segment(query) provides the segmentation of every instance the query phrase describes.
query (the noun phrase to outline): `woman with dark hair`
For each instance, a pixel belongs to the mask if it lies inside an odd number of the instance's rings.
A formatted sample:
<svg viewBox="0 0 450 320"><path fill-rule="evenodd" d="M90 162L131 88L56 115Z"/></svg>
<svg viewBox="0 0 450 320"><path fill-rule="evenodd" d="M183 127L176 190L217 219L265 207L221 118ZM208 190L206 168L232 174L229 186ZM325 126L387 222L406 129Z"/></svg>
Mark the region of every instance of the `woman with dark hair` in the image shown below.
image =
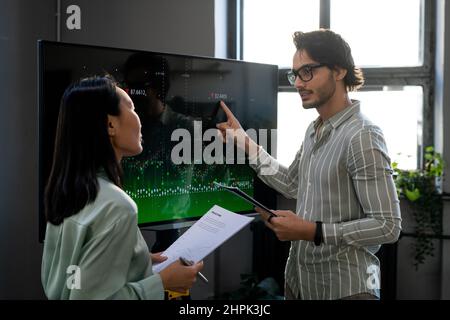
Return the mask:
<svg viewBox="0 0 450 320"><path fill-rule="evenodd" d="M179 262L175 262L158 274L152 274L152 262L160 262L167 259L157 254L150 254L146 243L137 226L137 207L133 200L121 189L122 173L120 162L123 157L138 155L142 150L140 121L130 97L108 77L92 77L80 81L68 87L62 98L57 128L53 164L45 194L47 225L42 266L42 282L47 297L51 299L164 299L164 290L183 291L192 287L197 273L203 266L202 262L189 266L184 266Z"/></svg>

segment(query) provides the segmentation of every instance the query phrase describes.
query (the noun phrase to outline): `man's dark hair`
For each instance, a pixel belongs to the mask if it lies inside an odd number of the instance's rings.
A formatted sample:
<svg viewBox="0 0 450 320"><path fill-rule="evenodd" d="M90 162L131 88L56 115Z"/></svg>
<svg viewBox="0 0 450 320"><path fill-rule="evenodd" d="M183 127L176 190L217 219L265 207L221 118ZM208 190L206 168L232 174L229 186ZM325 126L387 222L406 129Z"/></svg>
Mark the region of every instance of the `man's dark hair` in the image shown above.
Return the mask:
<svg viewBox="0 0 450 320"><path fill-rule="evenodd" d="M293 40L297 50L300 51L305 50L311 58L319 63L327 64L330 68L339 67L348 71L344 79L345 84L348 91L355 91L361 87L364 83L364 77L360 68L355 67L350 47L346 41L339 35L330 30L322 29L319 30L305 33L299 31L294 33Z"/></svg>
<svg viewBox="0 0 450 320"><path fill-rule="evenodd" d="M122 171L112 146L108 132L108 115L118 116L120 112L120 98L117 93L115 82L109 77L90 77L79 81L69 86L66 90L61 100L57 126L52 168L46 188L44 202L47 221L55 225L61 224L64 219L77 213L85 206L96 199L99 187L97 177L98 171L102 169L110 180L121 188Z"/></svg>

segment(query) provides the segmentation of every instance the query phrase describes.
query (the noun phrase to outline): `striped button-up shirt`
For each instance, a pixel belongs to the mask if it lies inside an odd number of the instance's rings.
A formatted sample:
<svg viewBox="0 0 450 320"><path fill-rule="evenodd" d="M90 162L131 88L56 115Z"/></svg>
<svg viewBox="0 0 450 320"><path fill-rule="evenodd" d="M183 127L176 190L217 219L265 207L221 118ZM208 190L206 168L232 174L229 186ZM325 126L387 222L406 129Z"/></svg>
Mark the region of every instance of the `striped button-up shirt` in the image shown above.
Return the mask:
<svg viewBox="0 0 450 320"><path fill-rule="evenodd" d="M319 247L309 241L292 241L285 272L285 280L295 296L304 299L336 299L365 292L379 296L380 276L379 261L375 255L381 244L395 242L398 238L401 228L401 220L399 202L392 176L392 171L382 131L361 114L359 101L353 101L352 105L322 123L319 118L308 126L303 143L292 164L287 168L282 166L262 148L249 159L252 166L263 181L287 197L297 199L296 214L307 221L322 221L323 242Z"/></svg>

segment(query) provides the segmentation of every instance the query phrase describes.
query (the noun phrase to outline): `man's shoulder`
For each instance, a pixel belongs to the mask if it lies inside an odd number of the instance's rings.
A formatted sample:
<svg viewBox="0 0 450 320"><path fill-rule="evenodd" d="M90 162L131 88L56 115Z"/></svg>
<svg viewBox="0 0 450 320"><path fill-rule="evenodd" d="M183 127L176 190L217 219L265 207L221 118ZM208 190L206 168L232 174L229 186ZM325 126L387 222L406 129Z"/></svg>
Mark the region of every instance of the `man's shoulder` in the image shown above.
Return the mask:
<svg viewBox="0 0 450 320"><path fill-rule="evenodd" d="M375 133L378 134L382 134L382 130L378 125L374 123L362 113L357 113L350 118L348 122L344 125L343 130L343 134L347 137L345 138L353 139L358 136L365 134Z"/></svg>
<svg viewBox="0 0 450 320"><path fill-rule="evenodd" d="M348 149L352 146L357 148L366 145L378 145L383 146L385 145L385 141L383 133L380 127L374 123L364 115L359 113L353 116L343 127L342 133L343 137L342 141L344 148Z"/></svg>

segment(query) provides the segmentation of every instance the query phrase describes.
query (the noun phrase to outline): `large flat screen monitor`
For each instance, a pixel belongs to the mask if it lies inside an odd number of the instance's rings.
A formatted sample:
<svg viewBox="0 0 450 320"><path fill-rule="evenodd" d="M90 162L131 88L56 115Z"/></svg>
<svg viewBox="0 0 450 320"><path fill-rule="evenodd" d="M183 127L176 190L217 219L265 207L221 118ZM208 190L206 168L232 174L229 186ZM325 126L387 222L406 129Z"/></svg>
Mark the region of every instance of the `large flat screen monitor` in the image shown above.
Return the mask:
<svg viewBox="0 0 450 320"><path fill-rule="evenodd" d="M277 77L278 71L277 66L222 59L81 45L47 41L38 41L39 61L38 75L39 95L39 156L40 240L45 234L45 219L43 204L44 189L51 169L57 120L62 94L69 84L83 77L108 74L113 76L119 84L131 97L142 123L143 151L140 155L122 160L124 175L124 190L138 205L138 225L162 228L176 226L178 222L197 220L215 204L238 213L246 214L254 211L251 205L238 197L216 186L213 181L238 187L267 206L274 207L275 194L260 181L248 164L248 158L244 164L236 149L230 150L223 146L224 163L216 162L212 164L204 156L208 154L215 156L215 152L205 152L214 138L205 139L205 132L226 119L218 104L219 100L225 101L241 123L244 129L268 130L267 147L273 155L275 148L270 143L270 129L277 129ZM234 161L224 157L234 150ZM173 155L181 155L181 162L174 161Z"/></svg>

